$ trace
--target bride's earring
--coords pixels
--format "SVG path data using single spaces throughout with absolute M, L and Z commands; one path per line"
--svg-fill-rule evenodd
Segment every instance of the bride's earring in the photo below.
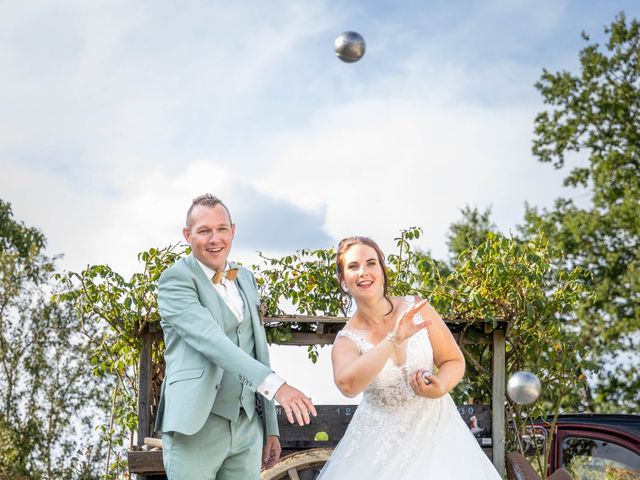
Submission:
M 349 292 L 347 285 L 344 283 L 341 285 L 344 292 L 348 294 Z

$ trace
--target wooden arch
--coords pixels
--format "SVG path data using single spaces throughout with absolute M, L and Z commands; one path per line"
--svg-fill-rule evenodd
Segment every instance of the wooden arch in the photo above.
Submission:
M 162 459 L 162 451 L 158 448 L 160 441 L 154 438 L 153 426 L 158 397 L 158 388 L 162 372 L 158 372 L 152 361 L 152 353 L 154 346 L 163 336 L 158 324 L 150 324 L 143 334 L 142 339 L 143 345 L 140 357 L 139 374 L 138 422 L 137 443 L 128 453 L 129 469 L 130 473 L 137 474 L 139 480 L 165 479 Z M 459 320 L 444 319 L 462 348 L 466 344 L 481 343 L 490 344 L 492 355 L 492 387 L 490 455 L 499 474 L 503 475 L 505 470 L 505 377 L 506 373 L 505 356 L 505 345 L 506 323 L 500 321 L 494 329 L 491 323 L 479 319 Z M 264 318 L 264 324 L 288 323 L 311 324 L 313 332 L 292 331 L 292 339 L 276 343 L 283 345 L 303 346 L 332 344 L 338 331 L 342 328 L 348 319 L 344 317 L 334 317 L 290 315 Z M 304 459 L 308 457 L 317 464 L 319 456 L 326 455 L 326 447 L 311 455 L 311 449 L 328 445 L 313 441 L 301 442 L 293 442 L 293 449 L 288 450 L 290 455 L 286 461 L 296 463 L 295 469 L 305 469 Z M 295 455 L 296 451 L 310 453 L 306 455 Z M 283 472 L 281 476 L 272 478 L 287 478 Z

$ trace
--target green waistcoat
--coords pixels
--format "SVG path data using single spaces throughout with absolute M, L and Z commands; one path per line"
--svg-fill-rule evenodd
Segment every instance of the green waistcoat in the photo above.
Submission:
M 250 419 L 255 412 L 255 405 L 256 401 L 255 394 L 252 390 L 242 384 L 239 379 L 225 371 L 214 403 L 211 412 L 234 422 L 238 419 L 240 407 L 242 407 Z M 246 353 L 255 358 L 255 346 L 253 330 L 249 310 L 246 306 L 247 302 L 243 291 L 238 288 L 244 304 L 244 320 L 240 322 L 227 306 L 225 302 L 221 301 L 223 313 L 224 331 L 228 338 L 237 345 Z

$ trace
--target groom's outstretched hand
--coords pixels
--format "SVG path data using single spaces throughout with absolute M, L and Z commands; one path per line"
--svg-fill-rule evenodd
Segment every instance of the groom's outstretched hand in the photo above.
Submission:
M 278 436 L 267 436 L 265 445 L 263 449 L 262 463 L 263 469 L 269 469 L 279 461 L 281 452 L 281 447 Z
M 298 425 L 302 426 L 310 423 L 310 414 L 317 416 L 316 410 L 310 398 L 297 389 L 285 383 L 276 391 L 274 398 L 283 408 L 289 422 L 294 424 L 294 415 Z

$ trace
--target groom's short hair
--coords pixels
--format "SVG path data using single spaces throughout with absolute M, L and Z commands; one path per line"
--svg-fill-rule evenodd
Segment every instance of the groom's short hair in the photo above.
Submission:
M 186 216 L 186 227 L 190 228 L 192 210 L 197 206 L 203 206 L 207 207 L 212 208 L 220 204 L 226 211 L 229 219 L 229 223 L 232 224 L 232 221 L 230 212 L 226 205 L 222 201 L 222 200 L 215 196 L 207 193 L 194 198 Z

